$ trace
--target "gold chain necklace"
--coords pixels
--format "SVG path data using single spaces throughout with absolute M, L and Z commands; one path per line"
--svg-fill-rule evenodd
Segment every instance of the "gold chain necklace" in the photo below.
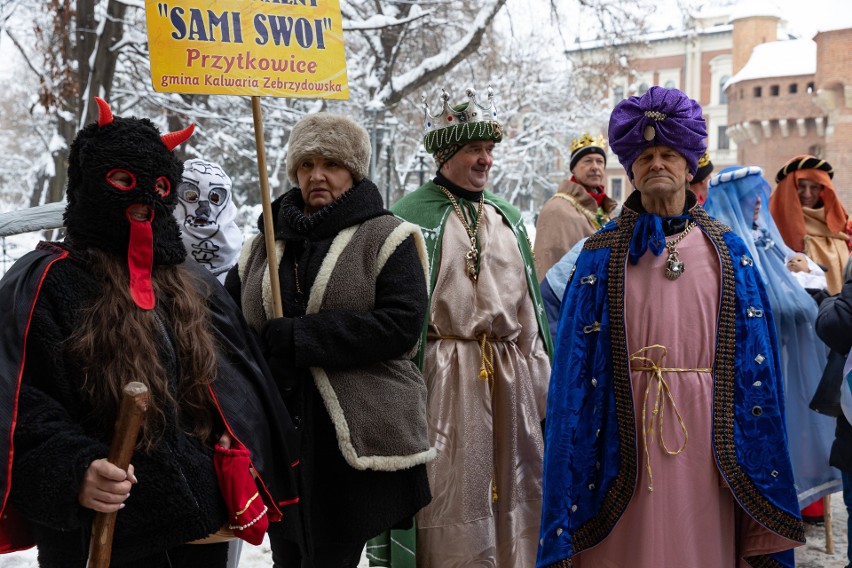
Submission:
M 441 191 L 447 196 L 451 203 L 470 240 L 470 248 L 465 255 L 466 274 L 473 282 L 477 282 L 478 273 L 479 255 L 479 251 L 477 246 L 479 230 L 481 224 L 484 201 L 484 194 L 480 194 L 476 217 L 476 230 L 473 230 L 470 225 L 466 220 L 454 195 L 448 190 L 442 186 L 438 186 Z
M 674 240 L 665 242 L 665 246 L 668 251 L 668 258 L 666 263 L 665 274 L 666 278 L 670 280 L 675 280 L 681 276 L 685 269 L 685 264 L 678 259 L 677 243 L 678 245 L 697 223 L 692 222 L 688 222 L 686 227 L 682 233 Z

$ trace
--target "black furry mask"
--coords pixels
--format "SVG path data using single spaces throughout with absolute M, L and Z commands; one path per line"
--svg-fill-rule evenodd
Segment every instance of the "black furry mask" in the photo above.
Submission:
M 182 262 L 186 255 L 178 226 L 172 214 L 177 200 L 177 187 L 180 182 L 183 169 L 182 162 L 176 158 L 167 143 L 175 140 L 167 138 L 178 133 L 162 136 L 152 122 L 146 119 L 114 117 L 105 102 L 98 101 L 101 113 L 98 123 L 89 124 L 78 133 L 71 146 L 69 157 L 67 195 L 67 205 L 64 216 L 68 239 L 77 246 L 98 248 L 121 257 L 127 257 L 130 238 L 130 222 L 127 217 L 128 208 L 134 205 L 144 205 L 152 209 L 153 265 L 173 265 Z M 122 185 L 109 181 L 110 175 L 115 180 L 117 175 L 125 181 Z

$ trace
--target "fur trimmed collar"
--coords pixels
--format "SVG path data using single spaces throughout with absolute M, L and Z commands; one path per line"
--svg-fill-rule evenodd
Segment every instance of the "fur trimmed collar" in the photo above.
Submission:
M 384 209 L 382 199 L 377 187 L 367 178 L 356 184 L 337 199 L 310 216 L 304 213 L 304 202 L 299 188 L 293 188 L 275 201 L 272 205 L 276 239 L 306 238 L 311 240 L 324 238 L 335 235 L 342 229 L 389 212 Z M 262 215 L 258 222 L 259 231 L 263 231 Z

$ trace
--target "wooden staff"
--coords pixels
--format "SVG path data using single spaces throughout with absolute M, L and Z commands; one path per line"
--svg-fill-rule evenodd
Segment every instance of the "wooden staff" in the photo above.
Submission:
M 824 514 L 824 525 L 826 548 L 826 554 L 834 554 L 834 547 L 832 531 L 831 500 L 831 495 L 827 495 L 823 498 Z
M 278 275 L 277 256 L 275 245 L 273 221 L 271 209 L 271 201 L 269 189 L 264 142 L 264 135 L 260 97 L 252 95 L 252 105 L 259 175 L 261 191 L 262 215 L 270 285 L 272 294 L 274 318 L 283 316 L 283 307 Z
M 124 470 L 128 469 L 137 440 L 143 417 L 148 408 L 149 398 L 148 388 L 140 382 L 130 382 L 124 388 L 114 433 L 107 460 L 111 463 Z M 117 512 L 109 513 L 97 512 L 93 521 L 88 563 L 87 568 L 108 568 L 110 564 L 112 542 Z

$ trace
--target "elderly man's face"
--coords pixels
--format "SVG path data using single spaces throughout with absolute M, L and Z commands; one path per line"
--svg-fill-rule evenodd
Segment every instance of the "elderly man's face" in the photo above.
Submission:
M 644 196 L 663 198 L 685 191 L 687 183 L 693 176 L 689 171 L 686 160 L 678 151 L 666 146 L 653 146 L 645 149 L 631 166 L 635 186 Z
M 493 162 L 493 150 L 496 144 L 492 141 L 476 141 L 467 144 L 455 154 L 441 167 L 440 171 L 448 180 L 469 191 L 483 191 L 487 184 L 489 172 Z
M 603 185 L 605 166 L 605 161 L 604 157 L 596 153 L 591 153 L 584 156 L 577 162 L 572 170 L 572 174 L 576 181 L 587 189 L 591 190 Z
M 823 185 L 808 179 L 799 179 L 797 185 L 797 191 L 800 202 L 803 207 L 812 208 L 817 208 L 820 201 L 820 195 L 823 189 Z

